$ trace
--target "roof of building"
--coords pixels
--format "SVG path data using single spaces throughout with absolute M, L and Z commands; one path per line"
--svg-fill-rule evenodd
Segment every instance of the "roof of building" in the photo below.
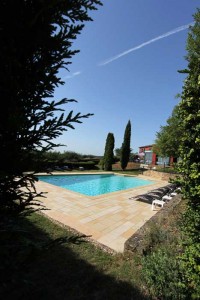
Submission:
M 149 145 L 141 146 L 139 146 L 139 148 L 152 147 L 153 147 L 153 144 Z

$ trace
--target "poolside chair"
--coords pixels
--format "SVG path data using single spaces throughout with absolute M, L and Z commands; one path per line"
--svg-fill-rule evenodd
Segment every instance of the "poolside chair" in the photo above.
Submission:
M 159 189 L 155 189 L 153 190 L 152 190 L 144 194 L 139 195 L 135 196 L 129 198 L 129 200 L 140 200 L 147 201 L 152 203 L 153 199 L 158 198 L 156 199 L 161 199 L 161 198 L 164 194 L 165 193 L 161 190 Z
M 66 171 L 71 171 L 72 169 L 67 166 L 63 166 L 62 169 Z
M 169 201 L 174 197 L 169 195 L 165 195 L 162 197 L 162 201 L 166 201 L 167 202 Z
M 133 196 L 128 198 L 129 200 L 133 200 L 139 197 L 137 196 Z
M 164 193 L 166 193 L 170 190 L 169 189 L 168 187 L 160 187 L 162 188 L 158 188 L 157 191 Z
M 50 173 L 50 175 L 53 170 L 52 168 L 46 168 L 45 172 L 46 170 L 46 173 Z
M 166 195 L 166 191 L 157 189 L 156 189 L 154 190 L 153 190 L 147 193 L 149 194 L 157 196 L 155 197 L 160 197 L 161 198 L 165 193 Z
M 181 192 L 181 188 L 179 187 L 177 188 L 172 192 L 170 194 L 171 196 L 175 196 Z
M 151 198 L 159 199 L 157 200 L 161 199 L 161 198 L 163 194 L 159 194 L 155 192 L 151 192 L 147 193 L 147 195 L 153 197 Z
M 178 187 L 174 184 L 170 184 L 172 185 L 169 185 L 169 190 L 170 192 L 174 192 L 177 188 Z
M 165 201 L 156 199 L 152 201 L 152 209 L 153 211 L 156 207 L 157 206 L 161 206 L 162 209 L 163 205 L 164 207 Z
M 60 166 L 56 166 L 55 165 L 54 170 L 58 171 L 62 171 L 62 168 L 58 167 Z
M 147 194 L 148 196 L 148 193 L 144 193 L 146 194 L 142 194 L 130 197 L 129 200 L 137 200 L 141 198 L 142 196 L 144 199 Z M 152 197 L 152 196 L 151 195 L 151 197 Z
M 138 195 L 136 198 L 136 200 L 144 201 L 147 202 L 152 203 L 152 202 L 154 198 L 153 196 L 146 194 L 142 195 Z
M 177 195 L 179 193 L 175 192 L 170 193 L 170 197 L 171 195 L 172 197 Z

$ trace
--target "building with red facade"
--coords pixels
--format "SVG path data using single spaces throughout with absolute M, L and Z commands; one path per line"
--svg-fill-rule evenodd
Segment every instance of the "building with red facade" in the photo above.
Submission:
M 146 145 L 144 146 L 140 146 L 139 149 L 139 154 L 138 154 L 145 164 L 160 165 L 170 165 L 177 161 L 174 157 L 160 157 L 153 152 L 153 145 Z

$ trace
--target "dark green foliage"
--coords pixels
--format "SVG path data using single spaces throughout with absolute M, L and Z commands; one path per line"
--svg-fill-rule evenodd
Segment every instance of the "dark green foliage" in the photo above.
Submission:
M 181 261 L 182 273 L 182 278 L 180 283 L 184 290 L 186 290 L 189 294 L 191 299 L 199 299 L 200 295 L 200 288 L 199 284 L 200 272 L 200 242 L 199 238 L 200 234 L 200 213 L 199 208 L 196 209 L 189 204 L 186 212 L 184 215 L 184 221 L 182 225 L 183 234 L 185 234 L 186 239 L 183 243 L 183 247 L 184 251 L 180 257 Z
M 121 154 L 121 148 L 117 148 L 113 151 L 115 151 L 115 154 L 117 158 L 120 158 Z
M 88 170 L 93 169 L 97 169 L 99 168 L 95 165 L 98 165 L 100 158 L 96 157 L 93 155 L 84 155 L 74 152 L 70 151 L 66 151 L 62 153 L 58 151 L 50 151 L 42 153 L 34 152 L 33 152 L 31 156 L 31 160 L 29 162 L 29 170 L 38 170 L 39 172 L 52 171 L 57 167 L 61 168 L 62 171 L 67 170 L 66 165 L 70 170 L 75 169 L 77 169 L 82 166 L 83 168 Z
M 101 4 L 99 0 L 80 1 L 60 0 L 51 1 L 45 0 L 9 0 L 0 2 L 0 38 L 1 42 L 0 53 L 0 92 L 4 107 L 0 111 L 0 166 L 2 178 L 0 183 L 0 187 L 10 186 L 6 183 L 7 180 L 12 181 L 16 175 L 21 177 L 24 170 L 27 170 L 33 151 L 46 151 L 58 146 L 54 140 L 69 128 L 74 128 L 73 123 L 81 123 L 81 119 L 89 117 L 91 114 L 81 115 L 80 113 L 74 114 L 71 110 L 65 117 L 63 112 L 68 102 L 77 102 L 73 99 L 50 100 L 54 95 L 55 88 L 64 84 L 58 73 L 61 68 L 66 68 L 71 63 L 70 59 L 79 51 L 71 49 L 72 43 L 84 27 L 83 22 L 91 20 L 87 11 L 96 9 L 96 6 Z M 23 178 L 24 184 L 26 181 L 25 176 Z M 12 192 L 8 190 L 10 197 Z
M 150 294 L 157 299 L 167 299 L 171 300 L 184 299 L 188 299 L 182 288 L 179 284 L 180 263 L 178 259 L 176 259 L 176 254 L 170 246 L 167 250 L 166 245 L 164 248 L 160 248 L 148 256 L 143 258 L 142 263 L 143 267 L 142 271 L 144 280 L 148 288 Z
M 82 165 L 80 164 L 85 164 L 88 166 L 85 168 L 90 169 L 88 168 L 94 169 L 94 165 L 98 164 L 100 159 L 100 158 L 96 157 L 93 155 L 83 155 L 79 153 L 71 151 L 66 151 L 62 153 L 58 151 L 49 151 L 42 153 L 34 152 L 32 156 L 32 161 L 29 162 L 29 167 L 34 170 L 36 169 L 40 171 L 44 171 L 48 168 L 55 168 L 53 167 L 58 166 L 62 167 L 68 165 L 69 167 L 76 168 L 80 166 Z M 31 166 L 35 166 L 35 168 L 33 167 Z
M 188 36 L 187 49 L 188 52 L 186 58 L 188 62 L 187 70 L 181 72 L 188 74 L 184 84 L 179 107 L 179 118 L 181 119 L 183 132 L 180 150 L 181 163 L 179 163 L 178 170 L 183 176 L 180 180 L 183 190 L 183 195 L 188 201 L 188 208 L 185 216 L 185 220 L 183 226 L 183 231 L 187 238 L 184 244 L 184 252 L 181 257 L 184 271 L 182 283 L 185 288 L 190 290 L 191 295 L 190 297 L 194 299 L 199 299 L 200 291 L 199 279 L 200 277 L 200 260 L 199 256 L 200 250 L 200 181 L 200 62 L 200 10 L 197 10 L 194 16 L 195 21 L 194 26 L 190 28 L 190 31 Z
M 120 158 L 121 166 L 122 170 L 125 170 L 129 161 L 130 154 L 131 150 L 130 146 L 131 138 L 131 124 L 130 120 L 129 120 L 126 127 L 124 135 L 124 138 L 121 149 L 121 154 Z
M 130 150 L 129 161 L 133 162 L 137 160 L 139 157 L 137 153 L 133 153 L 131 148 Z M 117 148 L 115 149 L 116 161 L 120 161 L 121 153 L 121 148 Z
M 144 277 L 152 295 L 162 299 L 200 299 L 200 287 L 199 283 L 200 275 L 200 215 L 200 63 L 200 10 L 198 9 L 194 16 L 195 21 L 189 32 L 187 44 L 187 54 L 186 58 L 188 63 L 187 69 L 180 72 L 187 75 L 184 84 L 180 102 L 176 109 L 175 123 L 177 124 L 179 135 L 177 139 L 179 142 L 179 153 L 181 160 L 177 166 L 177 170 L 181 175 L 177 181 L 182 187 L 182 193 L 186 203 L 186 211 L 183 215 L 181 227 L 181 241 L 178 241 L 175 253 L 172 248 L 165 247 L 159 250 L 153 251 L 151 255 L 145 258 L 143 264 Z M 170 127 L 163 131 L 166 134 L 170 134 Z M 171 132 L 172 137 L 174 132 Z
M 58 137 L 64 131 L 70 128 L 74 128 L 72 123 L 81 123 L 80 118 L 89 117 L 90 114 L 82 115 L 80 113 L 73 115 L 72 111 L 65 117 L 63 112 L 59 115 L 54 112 L 64 111 L 67 103 L 75 100 L 66 98 L 58 101 L 56 100 L 50 101 L 54 94 L 55 88 L 64 83 L 59 76 L 58 71 L 62 68 L 66 68 L 71 63 L 70 59 L 79 51 L 75 50 L 71 50 L 72 42 L 81 31 L 83 27 L 83 22 L 91 20 L 88 14 L 88 9 L 95 9 L 95 5 L 101 3 L 97 0 L 84 2 L 83 0 L 74 2 L 68 0 L 50 1 L 27 1 L 23 0 L 19 1 L 7 0 L 9 1 L 1 1 L 0 8 L 0 18 L 1 22 L 0 39 L 3 46 L 0 49 L 0 87 L 1 97 L 4 103 L 4 109 L 0 109 L 0 165 L 2 170 L 13 173 L 13 170 L 20 172 L 27 166 L 30 150 L 49 150 L 56 146 L 54 139 Z
M 1 203 L 0 211 L 4 213 L 10 212 L 8 213 L 14 215 L 22 214 L 26 215 L 33 211 L 37 211 L 37 208 L 41 210 L 43 207 L 37 197 L 44 197 L 44 193 L 40 192 L 40 193 L 36 191 L 34 183 L 36 179 L 33 175 L 29 174 L 31 175 L 19 176 L 18 178 L 10 176 L 5 178 L 6 179 L 1 179 L 1 193 L 0 197 Z M 30 205 L 34 205 L 35 206 L 34 210 Z
M 66 151 L 63 153 L 58 152 L 54 151 L 48 151 L 50 152 L 45 152 L 43 156 L 44 158 L 45 159 L 50 162 L 50 161 L 52 162 L 63 163 L 67 161 L 79 161 L 84 157 L 80 154 L 72 151 Z
M 182 133 L 181 120 L 178 115 L 178 106 L 175 106 L 171 116 L 167 119 L 167 125 L 163 126 L 161 126 L 160 131 L 156 133 L 156 137 L 155 144 L 153 148 L 154 152 L 156 152 L 159 156 L 164 157 L 171 156 L 175 157 L 179 157 L 179 155 L 178 150 L 180 145 Z
M 106 141 L 105 149 L 104 154 L 103 163 L 102 163 L 104 167 L 103 167 L 105 171 L 112 171 L 112 166 L 114 159 L 114 152 L 113 154 L 114 146 L 114 142 L 115 142 L 113 133 L 108 133 Z
M 157 219 L 152 220 L 145 232 L 145 236 L 142 244 L 143 248 L 142 267 L 142 277 L 144 281 L 143 284 L 153 298 L 149 299 L 168 299 L 173 300 L 180 299 L 190 299 L 188 296 L 187 290 L 182 287 L 180 281 L 182 270 L 181 260 L 179 259 L 180 253 L 184 250 L 180 242 L 186 237 L 182 234 L 181 227 L 184 220 L 182 215 L 186 208 L 184 201 L 181 201 L 170 211 L 157 215 Z

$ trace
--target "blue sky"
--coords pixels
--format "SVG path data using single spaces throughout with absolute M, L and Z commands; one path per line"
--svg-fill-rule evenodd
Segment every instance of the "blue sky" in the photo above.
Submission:
M 129 119 L 132 125 L 131 146 L 134 152 L 138 152 L 138 147 L 154 143 L 156 133 L 161 125 L 165 125 L 167 119 L 171 114 L 173 108 L 179 101 L 174 97 L 182 90 L 184 75 L 176 72 L 188 66 L 185 59 L 186 51 L 186 43 L 188 31 L 187 26 L 193 22 L 193 15 L 199 5 L 199 0 L 109 0 L 103 1 L 103 6 L 90 14 L 94 21 L 86 23 L 85 27 L 73 44 L 73 49 L 79 49 L 80 53 L 72 58 L 72 63 L 69 67 L 70 73 L 63 70 L 60 74 L 66 84 L 55 91 L 55 98 L 59 99 L 64 97 L 76 99 L 79 103 L 70 103 L 65 106 L 66 114 L 71 110 L 84 114 L 89 113 L 95 114 L 88 119 L 83 119 L 83 123 L 75 125 L 75 130 L 68 129 L 57 141 L 68 146 L 56 150 L 65 151 L 73 151 L 83 154 L 103 155 L 107 133 L 112 132 L 115 138 L 115 148 L 120 148 L 123 141 L 124 131 Z

